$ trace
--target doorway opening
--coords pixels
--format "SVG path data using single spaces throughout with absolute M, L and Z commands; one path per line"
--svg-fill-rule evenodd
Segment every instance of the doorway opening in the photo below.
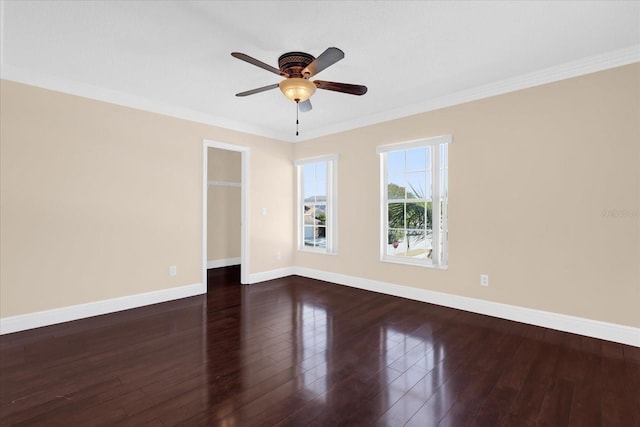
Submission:
M 244 284 L 248 283 L 249 260 L 248 229 L 248 222 L 246 218 L 248 210 L 249 161 L 250 149 L 246 147 L 209 140 L 203 140 L 203 183 L 202 248 L 202 284 L 207 288 L 208 268 L 223 267 L 240 263 L 240 283 Z M 237 203 L 237 193 L 239 189 L 239 212 L 236 206 L 215 206 L 211 208 L 221 212 L 222 223 L 209 224 L 210 212 L 209 200 L 211 192 L 210 187 L 217 188 L 217 194 L 223 195 L 231 203 Z M 215 168 L 212 176 L 209 162 L 210 150 L 230 159 L 237 158 L 239 153 L 239 175 L 234 168 L 238 167 L 232 162 L 225 162 L 226 172 L 221 170 L 222 175 L 215 177 Z M 219 240 L 210 243 L 212 231 L 216 234 L 215 230 L 219 230 Z M 240 241 L 227 241 L 229 238 L 233 240 L 237 239 Z M 237 246 L 239 242 L 239 260 Z M 228 173 L 232 175 L 223 175 Z M 216 254 L 213 254 L 215 248 Z

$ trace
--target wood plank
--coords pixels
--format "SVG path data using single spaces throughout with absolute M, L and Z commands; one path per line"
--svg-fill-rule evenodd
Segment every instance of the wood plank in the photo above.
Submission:
M 164 426 L 224 425 L 265 426 L 388 425 L 597 426 L 640 425 L 640 349 L 623 345 L 294 276 L 249 286 L 240 286 L 238 265 L 209 271 L 208 294 L 0 337 L 0 426 L 36 426 L 101 425 Z

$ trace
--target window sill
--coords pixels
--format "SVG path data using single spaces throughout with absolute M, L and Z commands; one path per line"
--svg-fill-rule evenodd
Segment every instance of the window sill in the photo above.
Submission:
M 419 262 L 414 262 L 406 260 L 400 259 L 393 259 L 382 257 L 380 260 L 381 262 L 411 266 L 421 267 L 422 268 L 428 268 L 438 270 L 448 270 L 448 265 L 436 265 Z
M 337 252 L 330 252 L 326 250 L 324 250 L 309 248 L 304 247 L 302 248 L 298 248 L 298 252 L 312 253 L 324 255 L 337 255 Z

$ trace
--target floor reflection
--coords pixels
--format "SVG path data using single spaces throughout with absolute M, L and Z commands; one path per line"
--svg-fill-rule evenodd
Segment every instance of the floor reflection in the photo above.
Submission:
M 301 345 L 300 358 L 301 356 L 300 368 L 302 372 L 302 382 L 305 390 L 311 393 L 323 402 L 326 401 L 328 365 L 328 356 L 330 348 L 331 334 L 331 322 L 326 310 L 322 307 L 304 302 L 298 305 L 298 311 L 300 315 L 301 323 L 299 321 L 301 341 Z
M 581 425 L 609 416 L 607 425 L 633 426 L 638 393 L 612 394 L 613 390 L 637 390 L 640 354 L 631 347 L 378 294 L 295 276 L 249 286 L 239 285 L 239 268 L 212 272 L 209 294 L 0 337 L 0 401 L 0 425 L 163 425 L 245 427 L 317 425 L 322 426 L 364 425 L 369 426 L 568 425 L 570 419 Z M 556 405 L 574 401 L 570 408 Z
M 412 415 L 421 410 L 425 413 L 441 413 L 447 410 L 451 400 L 446 383 L 443 383 L 444 373 L 446 369 L 444 362 L 446 355 L 445 347 L 434 342 L 430 332 L 420 335 L 419 331 L 411 333 L 392 327 L 383 326 L 380 331 L 381 341 L 381 350 L 384 362 L 384 373 L 387 386 L 384 393 L 381 393 L 379 404 L 381 408 L 388 408 L 378 422 L 379 425 L 403 425 Z
M 286 421 L 285 425 L 305 425 L 310 416 L 320 425 L 333 425 L 335 414 L 339 411 L 342 423 L 378 422 L 382 425 L 402 425 L 422 407 L 437 413 L 446 410 L 450 400 L 444 380 L 447 376 L 444 361 L 447 355 L 444 346 L 434 341 L 429 322 L 418 326 L 413 322 L 404 325 L 393 316 L 387 317 L 388 307 L 380 315 L 372 314 L 366 300 L 340 302 L 332 293 L 341 290 L 321 284 L 300 286 L 294 279 L 247 286 L 232 287 L 215 293 L 216 298 L 209 298 L 207 313 L 210 337 L 208 344 L 210 407 L 208 423 L 229 426 L 262 425 L 264 413 Z M 352 413 L 342 406 L 346 402 L 354 406 Z M 234 302 L 233 292 L 241 304 Z M 221 336 L 218 326 L 226 331 Z M 376 295 L 366 295 L 373 300 Z

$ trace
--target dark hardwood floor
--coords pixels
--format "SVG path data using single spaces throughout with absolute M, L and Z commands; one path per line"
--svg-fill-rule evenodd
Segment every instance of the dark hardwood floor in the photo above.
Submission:
M 209 271 L 209 294 L 0 337 L 0 426 L 91 426 L 95 425 L 160 426 L 361 426 L 640 426 L 640 348 L 632 347 L 293 276 L 250 286 L 240 286 L 237 266 Z

